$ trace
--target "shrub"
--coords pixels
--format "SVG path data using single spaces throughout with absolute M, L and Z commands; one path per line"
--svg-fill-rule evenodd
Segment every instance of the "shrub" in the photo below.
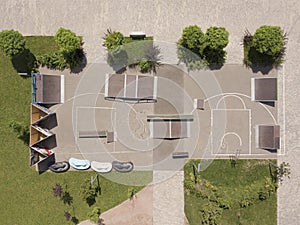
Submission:
M 96 201 L 97 192 L 95 188 L 93 188 L 91 184 L 89 179 L 86 179 L 82 185 L 81 184 L 80 192 L 82 199 L 86 201 L 86 202 L 89 206 L 93 205 Z
M 205 45 L 214 50 L 219 50 L 219 51 L 226 47 L 229 42 L 229 34 L 227 30 L 225 28 L 221 27 L 211 27 L 209 28 L 208 28 L 205 34 Z
M 54 197 L 59 197 L 61 199 L 63 196 L 63 190 L 62 186 L 58 183 L 56 183 L 56 184 L 52 189 L 52 190 Z
M 139 62 L 139 66 L 142 73 L 146 73 L 146 72 L 150 71 L 151 67 L 149 62 L 145 59 L 143 59 Z
M 284 46 L 284 41 L 283 32 L 279 26 L 268 26 L 264 25 L 257 29 L 253 36 L 253 46 L 259 53 L 264 54 L 275 57 L 276 55 L 280 53 L 280 52 Z
M 205 204 L 201 210 L 202 221 L 200 222 L 204 225 L 216 225 L 220 223 L 221 216 L 222 212 L 222 208 L 221 210 L 216 204 L 210 202 L 206 204 Z
M 2 30 L 4 31 L 0 32 L 0 48 L 3 53 L 7 56 L 11 57 L 16 55 L 24 51 L 25 47 L 25 40 L 23 36 L 17 31 L 11 30 Z
M 201 29 L 201 28 L 196 25 L 192 25 L 184 28 L 182 33 L 182 37 L 180 39 L 177 44 L 180 46 L 184 47 L 201 56 L 202 49 L 204 41 L 204 34 Z
M 267 191 L 259 191 L 258 194 L 258 199 L 262 201 L 267 199 L 268 193 Z
M 105 33 L 104 42 L 103 46 L 104 45 L 107 49 L 109 51 L 110 51 L 114 49 L 119 46 L 123 45 L 124 41 L 124 36 L 123 34 L 119 32 L 113 31 L 111 29 L 107 29 L 107 33 Z
M 221 65 L 225 62 L 226 56 L 226 52 L 223 50 L 227 45 L 229 41 L 229 34 L 224 27 L 212 27 L 208 28 L 205 35 L 198 26 L 194 25 L 195 26 L 189 26 L 183 29 L 182 37 L 179 40 L 177 44 L 178 45 L 177 54 L 180 61 L 185 63 L 187 67 L 191 70 L 204 68 L 206 65 L 210 66 Z
M 50 69 L 57 69 L 62 70 L 69 67 L 66 61 L 61 52 L 52 52 L 50 53 L 39 56 L 38 57 L 37 59 L 39 64 L 43 66 L 47 66 Z
M 77 36 L 76 35 L 75 33 L 68 29 L 60 28 L 59 28 L 54 37 L 55 41 L 56 42 L 58 46 L 60 51 L 66 53 L 71 53 L 75 51 L 76 50 L 81 48 L 81 38 Z
M 101 214 L 100 208 L 98 207 L 94 207 L 92 211 L 88 213 L 88 217 L 91 222 L 98 223 L 100 214 Z

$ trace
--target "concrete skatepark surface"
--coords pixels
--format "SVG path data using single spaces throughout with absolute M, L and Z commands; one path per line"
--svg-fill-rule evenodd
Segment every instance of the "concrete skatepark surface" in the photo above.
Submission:
M 245 27 L 252 33 L 260 26 L 266 24 L 281 26 L 288 34 L 288 39 L 286 61 L 279 72 L 279 83 L 282 88 L 279 92 L 284 94 L 278 96 L 278 102 L 282 102 L 283 106 L 278 109 L 278 122 L 284 130 L 285 140 L 285 150 L 279 158 L 280 161 L 291 162 L 291 179 L 286 181 L 278 191 L 278 224 L 297 224 L 300 219 L 299 176 L 298 162 L 300 158 L 299 142 L 300 110 L 298 106 L 299 84 L 299 55 L 297 50 L 300 46 L 300 24 L 299 20 L 300 10 L 300 2 L 295 0 L 287 1 L 280 0 L 272 1 L 265 0 L 241 1 L 232 0 L 225 2 L 220 0 L 212 2 L 207 0 L 200 3 L 194 0 L 178 2 L 170 0 L 166 1 L 144 1 L 142 5 L 138 0 L 122 1 L 103 1 L 91 0 L 87 1 L 75 0 L 70 5 L 70 1 L 40 0 L 7 0 L 0 5 L 1 17 L 2 24 L 1 29 L 15 29 L 26 35 L 53 35 L 59 27 L 68 28 L 83 36 L 89 64 L 93 62 L 105 52 L 101 45 L 104 32 L 109 27 L 127 34 L 132 31 L 143 30 L 148 35 L 152 35 L 158 40 L 176 42 L 180 36 L 183 27 L 193 24 L 197 24 L 204 30 L 213 25 L 226 27 L 230 35 L 230 42 L 226 49 L 227 53 L 227 63 L 242 65 L 243 53 L 241 40 Z M 73 144 L 75 137 L 66 133 L 59 137 Z M 74 82 L 65 87 L 67 96 L 72 96 Z M 59 125 L 69 129 L 72 121 L 59 121 Z M 70 75 L 79 80 L 80 76 Z M 70 110 L 71 106 L 62 110 Z M 64 104 L 71 104 L 70 101 Z

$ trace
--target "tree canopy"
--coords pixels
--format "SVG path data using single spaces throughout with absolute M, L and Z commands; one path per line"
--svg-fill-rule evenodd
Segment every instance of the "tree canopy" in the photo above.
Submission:
M 264 25 L 257 29 L 253 36 L 253 46 L 259 53 L 264 54 L 271 56 L 274 56 L 279 53 L 283 49 L 284 45 L 284 41 L 283 32 L 279 26 L 268 26 Z
M 229 42 L 229 34 L 227 30 L 226 32 L 226 29 L 222 27 L 211 27 L 207 29 L 205 36 L 205 44 L 211 48 L 212 49 L 217 50 L 221 50 L 226 47 Z
M 12 57 L 24 51 L 25 47 L 25 39 L 18 31 L 12 30 L 4 30 L 0 32 L 0 48 L 6 56 Z
M 179 45 L 188 49 L 197 54 L 200 54 L 203 45 L 204 39 L 204 34 L 201 29 L 201 28 L 196 25 L 193 25 L 186 27 L 183 29 L 182 36 L 178 42 L 178 46 Z
M 106 50 L 110 51 L 114 49 L 119 46 L 123 45 L 124 41 L 124 36 L 121 32 L 111 31 L 109 28 L 106 33 L 104 39 L 104 43 L 103 45 L 108 49 Z
M 210 66 L 221 65 L 225 62 L 226 52 L 223 50 L 227 45 L 229 41 L 229 34 L 224 27 L 212 27 L 208 28 L 205 34 L 202 31 L 197 25 L 193 25 L 184 28 L 182 35 L 178 42 L 178 49 L 177 54 L 180 61 L 185 63 L 189 69 L 201 69 L 206 65 Z
M 73 52 L 77 49 L 80 49 L 81 47 L 81 39 L 78 35 L 77 37 L 76 34 L 70 30 L 69 29 L 59 28 L 54 37 L 57 44 L 61 52 L 65 52 L 68 53 Z

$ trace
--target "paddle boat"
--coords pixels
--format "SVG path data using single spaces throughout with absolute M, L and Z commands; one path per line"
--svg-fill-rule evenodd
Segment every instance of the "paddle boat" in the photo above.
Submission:
M 121 172 L 128 172 L 132 171 L 134 167 L 132 162 L 127 162 L 113 161 L 112 164 L 112 166 L 116 171 Z
M 51 172 L 60 173 L 65 172 L 69 170 L 70 169 L 70 165 L 67 161 L 63 161 L 61 162 L 57 162 L 49 166 L 49 170 L 53 171 Z
M 89 168 L 90 166 L 90 161 L 88 160 L 78 159 L 74 158 L 70 158 L 69 161 L 70 166 L 75 169 L 78 170 L 85 170 Z
M 91 164 L 91 169 L 97 172 L 102 173 L 107 173 L 111 171 L 112 169 L 112 163 L 102 162 L 92 161 Z

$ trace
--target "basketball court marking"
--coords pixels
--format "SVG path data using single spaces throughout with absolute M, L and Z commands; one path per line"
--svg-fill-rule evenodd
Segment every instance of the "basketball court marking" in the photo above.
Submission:
M 243 105 L 243 109 L 247 109 L 247 108 L 243 99 L 240 97 L 234 94 L 227 94 L 223 96 L 218 100 L 216 107 L 217 110 L 219 107 L 220 102 L 223 100 L 228 97 L 233 97 L 237 98 L 241 101 Z
M 248 135 L 249 142 L 248 145 L 248 153 L 245 153 L 241 152 L 241 155 L 247 155 L 247 154 L 251 155 L 251 109 L 212 109 L 211 112 L 211 129 L 210 138 L 211 142 L 210 145 L 213 146 L 211 149 L 211 154 L 216 156 L 219 155 L 227 155 L 227 154 L 223 153 L 215 153 L 214 148 L 213 141 L 213 136 L 214 112 L 221 111 L 226 111 L 226 116 L 228 112 L 233 111 L 247 112 L 248 116 L 248 130 L 249 128 Z M 238 136 L 240 146 L 243 142 L 241 136 L 235 132 L 230 131 L 223 134 L 220 144 L 223 140 L 226 135 L 230 134 L 234 134 L 237 136 Z M 231 155 L 233 153 L 229 154 L 229 152 L 228 155 Z

